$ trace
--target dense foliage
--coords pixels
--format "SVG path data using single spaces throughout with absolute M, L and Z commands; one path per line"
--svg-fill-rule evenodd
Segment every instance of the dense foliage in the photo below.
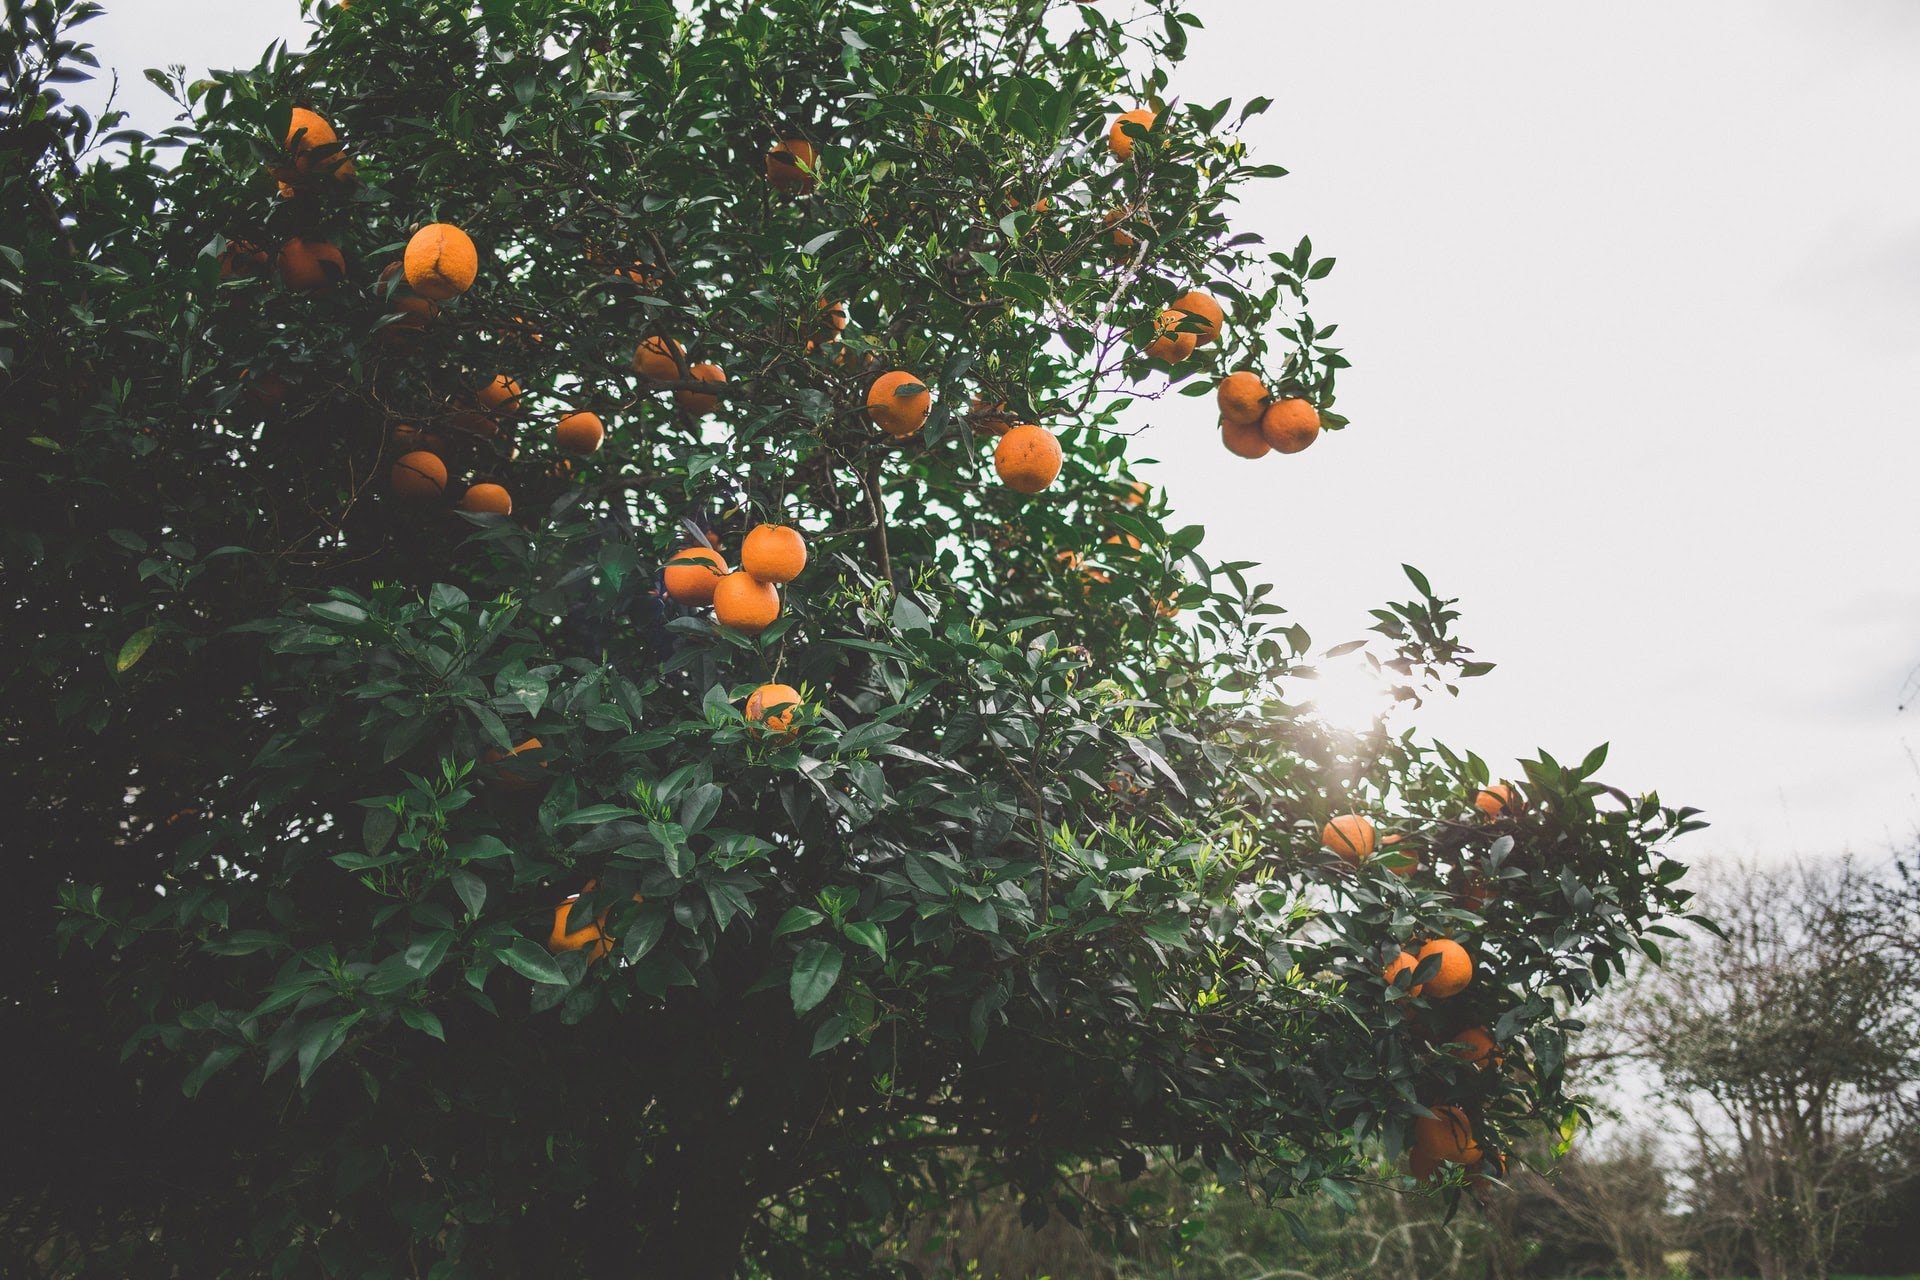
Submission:
M 1198 21 L 1179 6 L 853 0 L 370 0 L 318 5 L 309 49 L 175 88 L 191 119 L 152 138 L 62 104 L 56 86 L 86 74 L 81 0 L 8 0 L 0 261 L 6 654 L 0 699 L 17 800 L 4 837 L 19 925 L 6 936 L 5 1091 L 23 1113 L 1 1216 L 14 1267 L 57 1274 L 208 1275 L 877 1274 L 871 1245 L 913 1213 L 977 1183 L 1011 1183 L 1036 1221 L 1055 1211 L 1125 1235 L 1126 1214 L 1081 1203 L 1060 1173 L 1094 1164 L 1131 1176 L 1155 1152 L 1270 1196 L 1333 1192 L 1400 1155 L 1427 1103 L 1461 1105 L 1485 1150 L 1566 1125 L 1565 1016 L 1686 900 L 1658 846 L 1688 819 L 1544 757 L 1526 766 L 1525 808 L 1489 817 L 1471 804 L 1484 764 L 1383 730 L 1342 735 L 1301 714 L 1311 643 L 1237 564 L 1210 564 L 1127 469 L 1139 393 L 1204 393 L 1236 367 L 1333 412 L 1340 358 L 1304 298 L 1332 263 L 1228 228 L 1234 191 L 1281 171 L 1249 158 L 1236 128 L 1267 102 L 1202 104 L 1169 79 Z M 763 519 L 798 525 L 813 548 L 773 627 L 746 637 L 662 596 L 660 570 L 700 530 L 728 549 Z M 1416 598 L 1377 613 L 1373 656 L 1413 700 L 1481 670 L 1451 636 L 1452 611 L 1415 572 Z M 381 277 L 422 223 L 459 225 L 479 244 L 479 282 L 435 309 Z M 1137 354 L 1169 300 L 1197 286 L 1228 304 L 1226 336 L 1171 371 Z M 388 492 L 394 455 L 424 445 L 445 458 L 451 485 L 505 484 L 515 513 L 479 516 Z M 1442 933 L 1470 945 L 1475 981 L 1445 1002 L 1386 985 L 1385 960 Z M 1031 498 L 994 479 L 993 429 L 1040 421 L 1066 448 L 1060 479 Z M 903 442 L 873 428 L 864 396 L 881 369 L 905 369 L 934 392 L 925 431 Z M 1320 846 L 1322 822 L 1369 812 L 1402 852 L 1351 866 Z M 744 720 L 747 692 L 776 679 L 806 695 L 793 742 Z M 607 447 L 578 459 L 555 450 L 553 422 L 578 409 L 607 422 Z M 303 158 L 285 147 L 293 107 L 324 116 L 344 152 Z M 282 245 L 337 245 L 321 288 L 290 288 Z M 1477 1070 L 1440 1047 L 1473 1024 L 1494 1029 L 1505 1067 Z M 727 370 L 711 416 L 669 394 L 693 361 Z M 1142 103 L 1165 107 L 1123 163 L 1109 152 L 1111 116 Z M 634 374 L 635 344 L 657 335 L 685 344 L 679 379 Z M 769 146 L 810 141 L 818 172 L 768 181 Z M 549 948 L 557 907 L 571 930 L 603 918 L 608 947 Z M 501 374 L 524 392 L 488 414 L 474 396 Z M 826 300 L 849 303 L 845 333 L 822 326 Z

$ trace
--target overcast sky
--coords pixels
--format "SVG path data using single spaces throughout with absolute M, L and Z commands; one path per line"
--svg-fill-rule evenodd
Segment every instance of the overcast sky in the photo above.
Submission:
M 1897 0 L 1630 0 L 1604 5 L 1216 0 L 1174 90 L 1197 101 L 1269 95 L 1278 102 L 1249 132 L 1258 157 L 1293 170 L 1247 202 L 1241 224 L 1289 247 L 1305 232 L 1340 264 L 1315 293 L 1315 320 L 1336 322 L 1351 360 L 1339 406 L 1356 425 L 1298 455 L 1243 462 L 1221 450 L 1205 402 L 1173 400 L 1148 412 L 1141 444 L 1183 519 L 1207 524 L 1213 558 L 1260 560 L 1299 619 L 1327 644 L 1362 634 L 1369 606 L 1407 592 L 1398 564 L 1411 561 L 1462 604 L 1464 637 L 1500 669 L 1418 723 L 1504 768 L 1541 746 L 1565 760 L 1610 740 L 1608 781 L 1704 808 L 1716 826 L 1690 844 L 1694 857 L 1854 852 L 1878 861 L 1920 825 L 1920 710 L 1895 711 L 1907 675 L 1920 661 L 1920 410 L 1920 5 Z M 107 0 L 110 14 L 85 28 L 146 128 L 165 124 L 164 103 L 138 73 L 152 64 L 251 65 L 271 38 L 301 39 L 293 0 Z

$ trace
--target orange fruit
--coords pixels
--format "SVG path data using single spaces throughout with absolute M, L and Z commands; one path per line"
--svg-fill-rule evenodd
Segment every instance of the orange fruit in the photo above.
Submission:
M 826 343 L 837 339 L 847 328 L 850 319 L 846 302 L 834 303 L 822 295 L 818 304 L 820 322 L 813 337 L 809 340 L 810 344 Z
M 402 331 L 421 329 L 438 314 L 436 303 L 409 292 L 400 292 L 392 283 L 402 270 L 402 264 L 397 261 L 386 266 L 379 277 L 376 292 L 389 308 L 389 314 L 398 317 L 382 326 L 379 334 L 390 341 L 403 336 Z
M 1468 986 L 1473 976 L 1473 963 L 1465 949 L 1458 943 L 1446 938 L 1437 938 L 1427 943 L 1417 955 L 1421 961 L 1437 954 L 1440 958 L 1440 969 L 1425 985 L 1427 996 L 1434 998 L 1447 998 L 1457 994 Z
M 1521 801 L 1516 791 L 1509 784 L 1499 783 L 1479 791 L 1474 798 L 1474 807 L 1490 817 L 1497 817 L 1503 814 L 1518 812 L 1521 807 Z
M 445 423 L 454 430 L 481 437 L 492 437 L 500 435 L 500 425 L 494 418 L 474 407 L 454 408 L 447 416 Z
M 1491 887 L 1483 877 L 1476 875 L 1470 875 L 1455 893 L 1460 905 L 1471 912 L 1482 913 L 1492 898 Z
M 1144 349 L 1147 356 L 1170 364 L 1179 363 L 1191 355 L 1195 346 L 1196 334 L 1181 331 L 1180 326 L 1187 320 L 1185 311 L 1168 310 L 1161 313 L 1155 324 L 1155 337 Z
M 461 510 L 472 513 L 510 515 L 512 510 L 511 496 L 503 486 L 492 483 L 481 483 L 470 486 L 459 504 Z
M 1387 965 L 1383 972 L 1384 979 L 1390 987 L 1402 973 L 1409 973 L 1418 967 L 1418 958 L 1411 953 L 1403 950 Z M 1422 984 L 1414 983 L 1409 986 L 1407 993 L 1409 997 L 1419 996 L 1422 991 Z
M 1150 486 L 1140 481 L 1134 480 L 1126 482 L 1126 487 L 1120 492 L 1120 499 L 1123 505 L 1131 507 L 1143 505 L 1150 497 L 1151 491 Z
M 1500 1059 L 1496 1043 L 1486 1026 L 1476 1026 L 1459 1031 L 1451 1037 L 1452 1048 L 1448 1052 L 1454 1057 L 1473 1066 L 1499 1065 Z
M 352 162 L 343 156 L 336 132 L 324 118 L 311 110 L 296 107 L 292 111 L 285 145 L 295 157 L 295 173 L 305 173 L 315 169 L 329 174 L 337 180 L 351 180 L 354 173 Z M 275 168 L 274 173 L 285 173 L 285 169 Z M 283 199 L 291 193 L 282 190 Z
M 476 393 L 476 400 L 484 408 L 502 415 L 512 415 L 518 411 L 523 391 L 514 380 L 503 374 L 495 377 Z
M 755 728 L 755 732 L 764 732 L 774 736 L 776 740 L 790 740 L 797 735 L 793 727 L 794 719 L 803 702 L 799 691 L 786 684 L 763 684 L 751 694 L 746 704 L 745 717 Z
M 1465 1113 L 1457 1106 L 1431 1106 L 1432 1117 L 1419 1117 L 1414 1120 L 1414 1150 L 1430 1160 L 1470 1164 L 1482 1158 L 1482 1152 L 1473 1138 L 1471 1124 Z
M 1416 1147 L 1408 1153 L 1409 1169 L 1413 1177 L 1424 1182 L 1433 1178 L 1439 1171 L 1444 1162 L 1438 1157 Z
M 1134 235 L 1123 229 L 1123 224 L 1137 212 L 1135 208 L 1125 205 L 1113 207 L 1103 218 L 1103 229 L 1110 230 L 1113 246 L 1124 251 L 1132 248 L 1139 242 Z
M 580 411 L 568 415 L 560 419 L 555 428 L 557 445 L 564 451 L 583 455 L 595 452 L 602 446 L 605 436 L 603 424 L 595 413 Z
M 391 488 L 396 496 L 411 501 L 423 502 L 441 497 L 448 479 L 444 462 L 434 454 L 423 450 L 404 454 L 394 462 L 390 475 Z
M 921 430 L 930 414 L 931 406 L 930 389 L 912 374 L 902 371 L 894 371 L 882 375 L 870 386 L 866 399 L 867 409 L 874 422 L 891 435 L 900 438 L 909 437 Z
M 1419 868 L 1419 860 L 1412 844 L 1404 848 L 1398 848 L 1404 843 L 1404 837 L 1396 832 L 1382 838 L 1381 843 L 1383 850 L 1396 853 L 1395 864 L 1389 868 L 1396 874 L 1406 877 L 1413 875 Z
M 1109 148 L 1113 155 L 1122 160 L 1130 159 L 1134 149 L 1135 139 L 1124 131 L 1124 125 L 1135 124 L 1150 130 L 1155 118 L 1155 111 L 1143 108 L 1125 112 L 1116 117 L 1109 127 L 1108 136 Z
M 1031 423 L 1014 427 L 1001 438 L 994 452 L 995 467 L 1003 483 L 1021 493 L 1034 494 L 1048 487 L 1059 474 L 1063 463 L 1063 452 L 1057 439 L 1046 429 Z
M 590 947 L 589 964 L 610 954 L 614 941 L 605 936 L 603 930 L 607 915 L 604 910 L 596 920 L 571 931 L 567 927 L 573 905 L 578 899 L 578 895 L 571 895 L 556 907 L 548 947 L 554 952 L 580 950 Z
M 719 396 L 688 390 L 677 390 L 675 394 L 676 403 L 698 417 L 713 412 L 720 400 Z M 693 378 L 705 382 L 724 383 L 726 379 L 724 372 L 716 365 L 709 363 L 693 364 L 689 371 Z
M 1222 442 L 1229 451 L 1241 457 L 1252 459 L 1260 458 L 1271 452 L 1271 446 L 1257 424 L 1236 424 L 1223 417 L 1220 421 Z
M 249 241 L 232 239 L 219 256 L 221 279 L 226 280 L 238 275 L 256 275 L 264 272 L 268 264 L 268 257 L 264 250 Z
M 652 263 L 636 260 L 628 267 L 612 267 L 612 274 L 622 277 L 644 290 L 653 291 L 662 288 L 665 283 L 665 278 Z
M 1209 294 L 1192 289 L 1171 303 L 1172 309 L 1200 319 L 1206 326 L 1194 334 L 1196 346 L 1205 346 L 1217 341 L 1222 331 L 1225 315 L 1221 304 Z
M 326 119 L 306 108 L 294 107 L 292 111 L 285 146 L 297 156 L 316 148 L 337 142 L 337 135 Z
M 783 584 L 791 581 L 801 573 L 807 561 L 807 547 L 802 535 L 795 528 L 774 524 L 760 524 L 748 533 L 740 548 L 740 567 L 762 582 Z
M 1265 411 L 1269 391 L 1259 377 L 1246 369 L 1229 373 L 1217 386 L 1216 397 L 1222 419 L 1237 426 L 1254 426 L 1259 424 Z
M 498 765 L 503 761 L 525 753 L 530 754 L 539 752 L 543 747 L 538 737 L 531 737 L 505 754 L 490 748 L 483 755 L 484 762 L 489 765 Z M 496 768 L 490 771 L 491 780 L 506 790 L 521 790 L 535 785 L 534 780 L 509 770 Z M 540 768 L 546 768 L 545 761 L 539 761 Z
M 1260 421 L 1261 431 L 1273 448 L 1284 454 L 1298 453 L 1313 443 L 1320 431 L 1320 417 L 1313 405 L 1303 399 L 1290 397 L 1277 400 L 1266 409 Z
M 636 347 L 632 364 L 634 371 L 647 378 L 659 381 L 672 381 L 681 379 L 681 363 L 684 359 L 684 351 L 678 343 L 661 335 L 655 335 L 644 340 Z
M 766 172 L 769 183 L 778 191 L 808 195 L 817 185 L 817 177 L 811 171 L 816 163 L 817 155 L 813 143 L 798 139 L 782 139 L 772 147 L 766 156 Z
M 704 605 L 713 603 L 716 586 L 728 569 L 723 557 L 710 547 L 689 546 L 676 551 L 671 559 L 675 561 L 698 561 L 702 563 L 669 563 L 663 570 L 664 586 L 669 597 L 680 604 Z
M 295 237 L 284 244 L 278 256 L 278 268 L 283 283 L 288 290 L 301 291 L 317 289 L 336 283 L 345 277 L 346 267 L 344 256 L 338 248 L 330 243 Z
M 409 285 L 422 297 L 435 301 L 443 301 L 466 292 L 476 280 L 478 264 L 477 250 L 471 238 L 461 228 L 445 223 L 433 223 L 422 228 L 411 237 L 404 253 L 403 266 Z
M 781 609 L 779 593 L 773 584 L 764 582 L 742 569 L 737 569 L 718 579 L 713 590 L 714 619 L 722 625 L 749 635 L 757 635 L 777 620 Z
M 1372 854 L 1376 846 L 1376 831 L 1371 821 L 1362 815 L 1348 814 L 1333 818 L 1322 829 L 1322 843 L 1349 861 L 1358 863 Z

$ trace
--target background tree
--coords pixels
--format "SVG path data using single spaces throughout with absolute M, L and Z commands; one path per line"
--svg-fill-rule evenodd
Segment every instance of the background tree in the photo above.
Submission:
M 1280 173 L 1247 157 L 1235 124 L 1269 105 L 1181 102 L 1169 77 L 1198 19 L 1167 2 L 1123 23 L 1095 4 L 752 0 L 364 0 L 318 7 L 311 47 L 176 89 L 189 119 L 151 139 L 61 104 L 56 86 L 86 72 L 83 0 L 9 0 L 0 286 L 6 287 L 4 723 L 22 804 L 4 837 L 20 900 L 60 911 L 8 939 L 7 1096 L 28 1100 L 3 1205 L 13 1269 L 66 1275 L 875 1274 L 882 1228 L 977 1184 L 1010 1187 L 1030 1223 L 1056 1212 L 1118 1234 L 1134 1216 L 1074 1190 L 1090 1168 L 1132 1179 L 1151 1153 L 1269 1197 L 1335 1191 L 1417 1140 L 1467 1160 L 1568 1120 L 1564 1018 L 1688 899 L 1658 847 L 1689 819 L 1543 756 L 1498 793 L 1479 759 L 1400 736 L 1334 734 L 1298 713 L 1311 639 L 1132 479 L 1119 414 L 1142 394 L 1209 393 L 1227 371 L 1236 450 L 1296 449 L 1333 427 L 1338 354 L 1304 300 L 1331 261 L 1233 233 L 1223 214 L 1242 184 Z M 1451 607 L 1411 570 L 1417 598 L 1378 610 L 1370 655 L 1413 699 L 1483 669 L 1451 635 Z M 761 523 L 803 529 L 810 559 L 783 589 L 732 576 L 713 615 L 690 599 L 707 539 L 732 562 Z M 1353 810 L 1399 844 L 1328 851 L 1322 824 Z M 1469 946 L 1451 961 L 1388 962 L 1445 934 Z M 1482 1026 L 1500 1050 L 1469 1061 L 1447 1045 Z
M 1666 964 L 1635 985 L 1627 1028 L 1638 1052 L 1658 1070 L 1664 1101 L 1685 1117 L 1691 1137 L 1689 1205 L 1700 1246 L 1718 1274 L 1753 1266 L 1763 1278 L 1825 1276 L 1836 1254 L 1913 1172 L 1909 1152 L 1920 1076 L 1920 1008 L 1905 977 L 1915 938 L 1900 934 L 1916 917 L 1900 895 L 1910 880 L 1876 882 L 1847 861 L 1836 867 L 1745 868 L 1710 882 L 1709 909 L 1725 937 L 1695 936 L 1669 949 Z

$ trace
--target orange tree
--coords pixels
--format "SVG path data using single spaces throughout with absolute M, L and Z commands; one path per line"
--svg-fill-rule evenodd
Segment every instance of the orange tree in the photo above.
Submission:
M 1178 4 L 827 0 L 365 0 L 316 6 L 309 48 L 175 89 L 184 123 L 147 137 L 63 104 L 58 85 L 88 74 L 83 0 L 8 0 L 3 239 L 5 726 L 16 789 L 5 837 L 12 893 L 4 1083 L 18 1122 L 2 1213 L 15 1266 L 60 1274 L 213 1275 L 878 1274 L 898 1222 L 989 1183 L 1120 1239 L 1152 1206 L 1083 1202 L 1066 1174 L 1136 1175 L 1151 1156 L 1286 1198 L 1384 1175 L 1401 1155 L 1457 1187 L 1523 1136 L 1578 1116 L 1561 1075 L 1566 1019 L 1687 899 L 1659 845 L 1690 819 L 1542 756 L 1500 792 L 1478 759 L 1401 735 L 1332 733 L 1298 710 L 1310 639 L 1131 476 L 1122 416 L 1140 395 L 1220 393 L 1219 466 L 1276 466 L 1332 428 L 1339 356 L 1304 304 L 1331 261 L 1229 229 L 1234 193 L 1281 171 L 1250 159 L 1236 129 L 1269 103 L 1205 103 L 1170 78 L 1198 21 Z M 1455 613 L 1412 571 L 1416 598 L 1378 610 L 1370 654 L 1410 700 L 1482 670 L 1450 634 Z

